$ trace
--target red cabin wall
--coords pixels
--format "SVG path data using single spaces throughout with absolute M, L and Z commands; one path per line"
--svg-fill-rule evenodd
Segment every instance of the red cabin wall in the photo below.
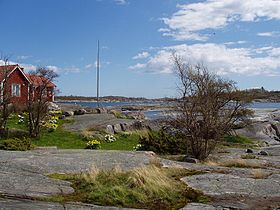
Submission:
M 27 80 L 20 71 L 20 70 L 16 69 L 18 70 L 13 71 L 10 75 L 8 79 L 8 85 L 9 91 L 11 98 L 10 97 L 10 102 L 15 104 L 17 103 L 22 104 L 26 104 L 28 100 L 28 84 L 29 84 Z M 12 84 L 20 84 L 20 96 L 12 96 Z

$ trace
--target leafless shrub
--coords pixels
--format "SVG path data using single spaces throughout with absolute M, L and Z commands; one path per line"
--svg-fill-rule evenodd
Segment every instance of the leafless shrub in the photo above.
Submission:
M 222 78 L 213 73 L 210 73 L 206 67 L 201 64 L 194 66 L 193 65 L 184 63 L 180 57 L 174 55 L 175 70 L 179 80 L 179 84 L 178 87 L 180 95 L 175 111 L 179 114 L 168 122 L 176 128 L 183 138 L 185 138 L 189 148 L 187 152 L 196 158 L 203 160 L 212 152 L 218 142 L 222 140 L 224 135 L 232 130 L 236 124 L 246 121 L 248 115 L 253 114 L 245 107 L 251 100 L 244 92 L 238 91 L 233 81 L 229 81 Z

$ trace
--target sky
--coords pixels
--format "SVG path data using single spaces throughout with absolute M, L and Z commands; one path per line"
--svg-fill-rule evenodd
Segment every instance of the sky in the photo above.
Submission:
M 33 70 L 40 66 L 45 66 L 55 71 L 60 75 L 57 79 L 56 83 L 61 95 L 73 95 L 96 96 L 96 67 L 97 41 L 100 40 L 100 55 L 101 69 L 100 96 L 112 95 L 153 98 L 164 97 L 176 97 L 177 93 L 173 62 L 171 56 L 174 51 L 186 62 L 193 64 L 202 63 L 210 70 L 225 78 L 236 81 L 238 88 L 242 89 L 260 87 L 270 90 L 280 90 L 280 0 L 208 0 L 204 1 L 184 0 L 0 0 L 0 18 L 1 22 L 0 37 L 0 55 L 9 56 L 10 64 L 17 63 L 24 67 L 26 72 Z

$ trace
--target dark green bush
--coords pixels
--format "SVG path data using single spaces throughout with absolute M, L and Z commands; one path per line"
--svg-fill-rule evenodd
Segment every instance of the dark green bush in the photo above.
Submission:
M 158 132 L 154 131 L 150 131 L 149 130 L 148 137 L 141 137 L 139 141 L 140 147 L 138 150 L 152 151 L 159 154 L 186 154 L 187 150 L 187 145 L 185 141 L 177 135 L 175 134 L 173 135 L 169 133 L 164 129 L 160 129 Z
M 8 134 L 7 138 L 11 139 L 18 138 L 28 137 L 29 136 L 29 132 L 21 129 L 11 128 L 8 130 Z
M 5 150 L 23 151 L 29 150 L 33 148 L 32 144 L 31 139 L 27 138 L 17 139 L 19 138 L 15 138 L 13 139 L 9 139 L 3 140 L 0 144 L 0 149 Z

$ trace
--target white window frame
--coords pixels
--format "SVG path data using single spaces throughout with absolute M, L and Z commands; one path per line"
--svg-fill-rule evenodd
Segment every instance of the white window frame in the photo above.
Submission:
M 12 89 L 12 96 L 19 97 L 21 96 L 21 86 L 22 85 L 18 84 L 13 83 L 11 87 Z

